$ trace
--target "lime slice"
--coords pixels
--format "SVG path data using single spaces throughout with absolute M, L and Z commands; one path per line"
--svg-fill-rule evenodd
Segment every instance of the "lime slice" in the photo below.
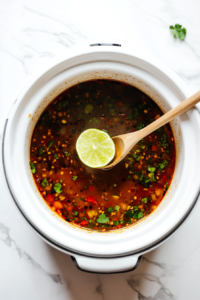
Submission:
M 76 149 L 80 159 L 84 164 L 92 168 L 99 168 L 107 165 L 114 158 L 115 154 L 115 146 L 113 141 L 109 135 L 105 132 L 101 130 L 95 129 L 92 129 L 94 128 L 83 131 L 77 140 L 76 145 Z

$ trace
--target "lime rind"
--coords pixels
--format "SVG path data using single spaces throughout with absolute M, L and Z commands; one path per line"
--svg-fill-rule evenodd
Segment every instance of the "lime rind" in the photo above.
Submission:
M 86 165 L 92 168 L 98 168 L 106 166 L 110 162 L 111 162 L 115 155 L 115 146 L 113 141 L 109 135 L 109 134 L 105 132 L 98 129 L 93 128 L 83 131 L 77 140 L 76 145 L 76 149 L 79 157 L 82 162 Z

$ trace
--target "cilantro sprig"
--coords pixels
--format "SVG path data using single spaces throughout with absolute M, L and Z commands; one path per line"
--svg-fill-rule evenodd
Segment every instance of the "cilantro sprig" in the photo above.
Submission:
M 182 25 L 178 24 L 175 24 L 175 26 L 171 25 L 172 26 L 169 26 L 171 34 L 172 34 L 174 38 L 177 38 L 182 41 L 185 39 L 187 30 L 185 29 L 187 28 L 183 28 Z
M 98 223 L 102 223 L 103 224 L 109 222 L 109 218 L 107 217 L 106 216 L 103 212 L 102 214 L 100 214 L 98 219 L 97 220 Z

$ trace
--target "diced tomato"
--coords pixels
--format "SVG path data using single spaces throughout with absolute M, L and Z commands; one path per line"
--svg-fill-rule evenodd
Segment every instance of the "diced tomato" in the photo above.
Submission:
M 95 190 L 95 186 L 91 186 L 93 185 L 89 186 L 89 188 L 90 192 L 94 192 Z
M 157 148 L 154 144 L 152 147 L 152 151 L 157 151 Z
M 95 204 L 97 204 L 97 202 L 95 198 L 95 197 L 92 196 L 88 196 L 87 199 L 88 202 Z
M 48 194 L 47 196 L 47 200 L 51 203 L 55 202 L 54 201 L 54 196 L 52 194 Z
M 71 212 L 72 210 L 72 205 L 69 205 L 67 208 L 67 212 Z
M 88 221 L 84 220 L 82 220 L 80 224 L 82 226 L 86 226 L 88 223 Z

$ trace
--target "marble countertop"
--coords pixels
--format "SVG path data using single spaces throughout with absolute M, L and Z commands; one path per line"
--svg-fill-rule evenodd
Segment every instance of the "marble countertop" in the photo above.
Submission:
M 173 70 L 181 77 L 192 93 L 200 88 L 200 37 L 199 33 L 200 23 L 200 2 L 196 0 L 187 1 L 183 0 L 142 0 L 103 0 L 99 1 L 63 0 L 34 0 L 1 1 L 0 20 L 0 121 L 1 128 L 12 103 L 24 83 L 33 72 L 57 55 L 64 54 L 68 48 L 81 41 L 92 39 L 102 41 L 110 39 L 122 40 L 129 43 L 135 52 L 153 57 Z M 111 275 L 90 274 L 79 271 L 74 265 L 70 257 L 54 249 L 48 245 L 29 227 L 16 208 L 8 191 L 2 170 L 2 163 L 0 163 L 0 293 L 0 300 L 34 300 L 38 299 L 77 300 L 99 299 L 130 300 L 176 300 L 200 299 L 200 287 L 199 283 L 200 269 L 200 236 L 199 232 L 200 224 L 200 202 L 197 203 L 191 215 L 176 233 L 167 241 L 155 250 L 143 256 L 137 270 L 127 273 Z M 173 38 L 169 31 L 169 25 L 180 24 L 187 28 L 187 38 L 182 42 Z

